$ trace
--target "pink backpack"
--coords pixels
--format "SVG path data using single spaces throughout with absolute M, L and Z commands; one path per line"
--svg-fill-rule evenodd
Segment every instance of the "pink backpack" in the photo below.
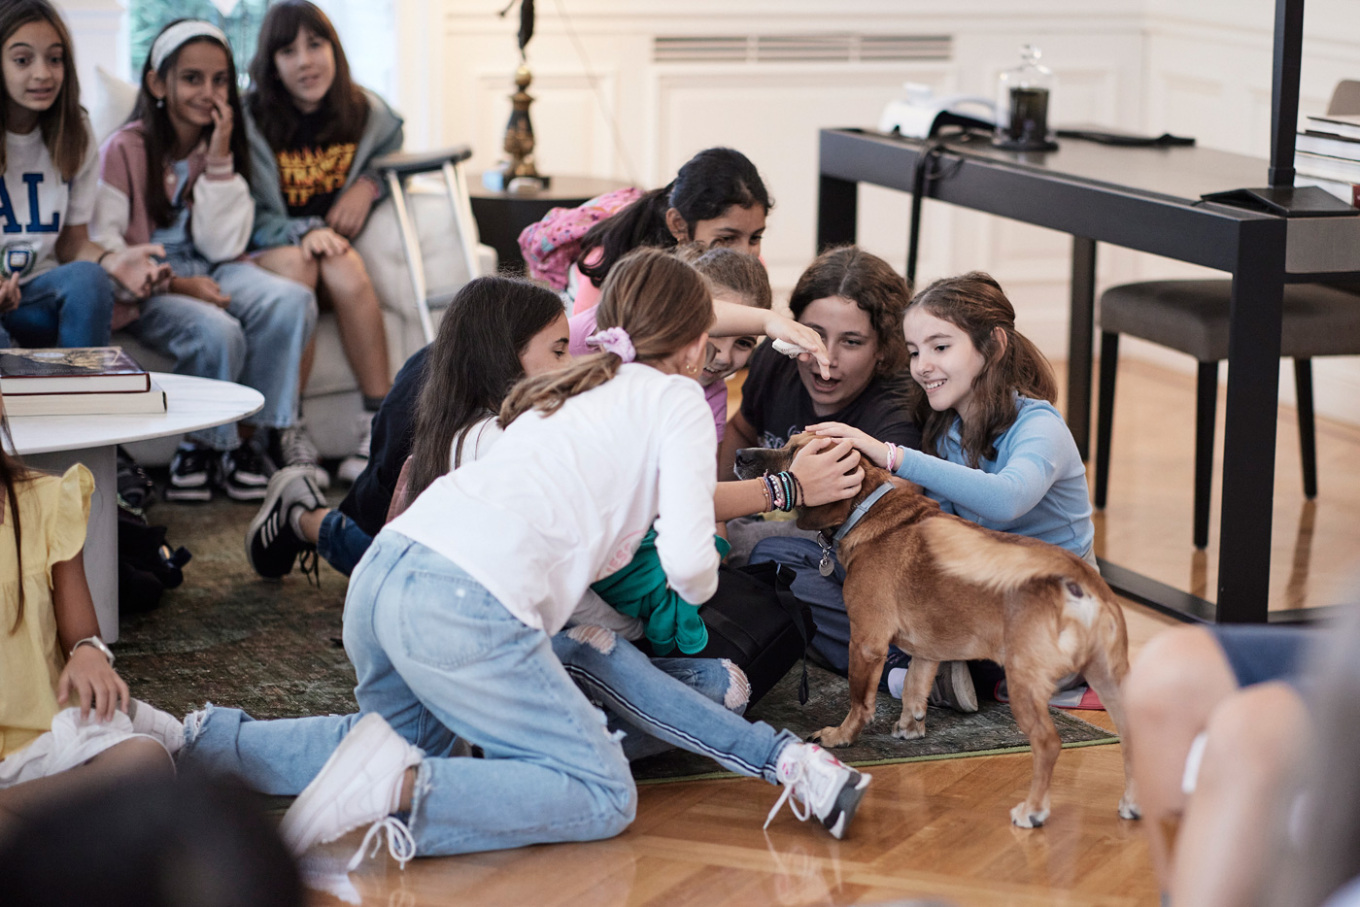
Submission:
M 613 191 L 594 198 L 575 208 L 555 207 L 548 211 L 540 221 L 524 229 L 519 236 L 518 242 L 530 277 L 544 282 L 559 292 L 567 287 L 569 270 L 579 254 L 581 237 L 596 223 L 607 218 L 635 201 L 644 194 L 641 190 L 631 187 Z

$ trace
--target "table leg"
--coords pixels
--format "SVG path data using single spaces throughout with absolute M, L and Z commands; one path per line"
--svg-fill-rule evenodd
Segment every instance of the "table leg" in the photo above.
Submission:
M 84 566 L 99 624 L 101 638 L 111 643 L 118 639 L 119 630 L 116 456 L 114 446 L 26 455 L 27 465 L 48 472 L 60 474 L 77 462 L 84 464 L 93 474 L 96 486 L 91 501 L 84 554 Z
M 819 182 L 817 234 L 817 253 L 830 246 L 856 242 L 857 228 L 858 182 L 822 175 Z
M 1283 219 L 1243 223 L 1232 287 L 1229 333 L 1228 376 L 1216 620 L 1221 623 L 1262 623 L 1267 621 L 1273 508 L 1282 301 L 1286 223 Z
M 1096 240 L 1074 235 L 1072 258 L 1068 361 L 1068 396 L 1066 420 L 1082 459 L 1089 460 L 1092 365 L 1093 359 L 1094 308 L 1096 259 Z

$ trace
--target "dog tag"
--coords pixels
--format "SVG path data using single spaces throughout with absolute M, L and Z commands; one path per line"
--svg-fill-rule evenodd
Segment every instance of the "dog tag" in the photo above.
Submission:
M 828 577 L 832 575 L 835 569 L 830 550 L 824 550 L 823 555 L 818 567 L 820 575 L 824 577 Z

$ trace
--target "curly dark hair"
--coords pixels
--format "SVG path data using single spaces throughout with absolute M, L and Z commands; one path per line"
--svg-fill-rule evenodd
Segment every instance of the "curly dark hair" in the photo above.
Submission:
M 800 277 L 790 297 L 789 307 L 796 320 L 811 303 L 821 298 L 840 297 L 855 302 L 868 316 L 876 337 L 880 355 L 876 370 L 876 376 L 885 377 L 900 373 L 908 363 L 908 356 L 901 325 L 903 315 L 910 298 L 909 284 L 886 261 L 853 245 L 828 248 L 808 266 Z

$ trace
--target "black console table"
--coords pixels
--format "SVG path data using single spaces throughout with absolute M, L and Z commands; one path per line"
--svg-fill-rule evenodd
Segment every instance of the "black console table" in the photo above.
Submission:
M 1317 616 L 1304 611 L 1268 612 L 1268 596 L 1282 298 L 1284 282 L 1331 274 L 1360 272 L 1360 217 L 1288 218 L 1200 201 L 1201 194 L 1262 185 L 1266 161 L 1204 148 L 1120 148 L 1069 139 L 1055 152 L 1025 153 L 999 151 L 984 141 L 946 143 L 932 169 L 940 175 L 926 184 L 925 197 L 1069 233 L 1073 238 L 1067 420 L 1084 458 L 1089 446 L 1096 247 L 1101 241 L 1225 271 L 1233 277 L 1217 602 L 1209 602 L 1103 560 L 1101 570 L 1118 592 L 1183 619 L 1216 622 L 1296 621 Z M 820 132 L 818 247 L 856 241 L 857 186 L 861 181 L 911 193 L 916 165 L 929 146 L 923 141 L 856 129 L 825 129 Z

